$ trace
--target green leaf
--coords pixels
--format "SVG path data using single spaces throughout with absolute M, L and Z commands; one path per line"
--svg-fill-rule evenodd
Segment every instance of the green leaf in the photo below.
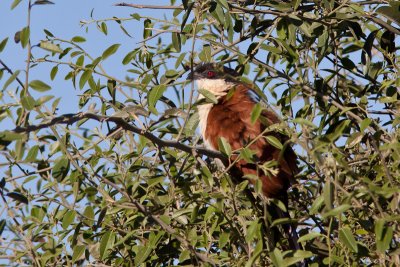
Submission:
M 0 184 L 0 189 L 4 189 L 5 185 L 6 185 L 6 181 L 4 177 L 2 179 L 1 177 Z
M 347 204 L 343 204 L 323 214 L 322 217 L 325 218 L 333 216 L 337 216 L 341 214 L 351 208 L 351 205 Z
M 3 220 L 0 220 L 0 236 L 1 236 L 5 228 L 6 224 L 6 220 L 5 219 L 1 219 Z
M 260 238 L 260 240 L 258 240 L 257 244 L 252 254 L 250 259 L 247 262 L 245 266 L 246 267 L 252 267 L 256 261 L 260 256 L 263 250 L 263 242 Z
M 255 152 L 248 148 L 243 148 L 240 152 L 240 157 L 244 159 L 247 163 L 254 163 L 254 158 Z
M 346 227 L 343 227 L 339 232 L 339 237 L 340 241 L 346 245 L 349 249 L 356 253 L 358 252 L 358 248 L 357 243 L 352 233 L 350 228 Z
M 41 41 L 39 45 L 39 47 L 45 50 L 56 53 L 62 53 L 63 51 L 59 46 L 55 44 L 48 41 Z
M 101 30 L 106 36 L 108 33 L 107 24 L 104 22 L 102 22 L 101 25 Z
M 157 85 L 152 88 L 148 94 L 148 104 L 150 111 L 154 113 L 154 114 L 158 114 L 157 109 L 156 111 L 155 106 L 157 102 L 163 95 L 167 87 L 165 85 L 161 84 L 162 85 Z
M 11 10 L 12 10 L 19 5 L 22 0 L 14 0 L 11 6 Z
M 108 257 L 109 253 L 108 249 L 109 250 L 112 246 L 113 247 L 115 240 L 115 234 L 111 231 L 106 231 L 104 235 L 101 237 L 100 244 L 100 256 L 102 260 L 103 260 Z
M 83 66 L 84 62 L 84 55 L 80 55 L 82 56 L 78 56 L 80 57 L 77 59 L 75 64 L 78 66 Z
M 58 65 L 57 65 L 53 67 L 50 73 L 50 76 L 51 80 L 54 80 L 56 75 L 58 71 Z
M 29 162 L 33 162 L 37 160 L 37 156 L 39 151 L 39 147 L 40 146 L 36 145 L 32 147 L 29 151 L 25 159 L 25 161 Z
M 3 51 L 7 43 L 8 39 L 8 37 L 6 38 L 2 41 L 0 43 L 0 53 Z
M 184 130 L 185 134 L 189 135 L 193 135 L 196 129 L 199 122 L 199 116 L 198 112 L 197 112 L 190 116 L 190 117 L 185 126 Z
M 82 255 L 84 254 L 86 247 L 85 245 L 76 245 L 73 249 L 72 262 L 74 263 L 81 258 Z
M 25 134 L 21 133 L 17 133 L 12 131 L 3 131 L 1 132 L 0 133 L 0 140 L 3 141 L 11 141 L 20 140 L 24 138 Z
M 81 43 L 86 41 L 87 40 L 83 37 L 79 36 L 76 36 L 71 39 L 72 42 Z
M 26 27 L 22 29 L 20 33 L 20 39 L 22 47 L 25 48 L 27 45 L 29 41 L 30 35 L 30 28 L 28 27 Z
M 199 54 L 198 56 L 201 61 L 206 62 L 211 62 L 212 60 L 211 52 L 211 48 L 210 45 L 205 45 L 204 44 L 203 49 Z
M 141 245 L 139 248 L 139 252 L 138 254 L 139 256 L 135 258 L 135 266 L 139 266 L 149 257 L 151 253 L 157 245 L 161 239 L 165 232 L 161 231 L 156 234 L 154 232 L 150 233 L 148 245 L 142 247 Z
M 311 127 L 315 129 L 318 128 L 315 124 L 310 121 L 303 118 L 297 118 L 293 120 L 293 123 L 297 123 L 302 125 L 306 125 Z
M 120 44 L 115 44 L 113 45 L 112 45 L 105 50 L 102 55 L 102 59 L 104 60 L 115 53 L 116 53 L 116 52 L 120 46 Z
M 120 24 L 120 28 L 128 37 L 132 38 L 132 37 L 126 29 L 121 25 Z
M 382 232 L 383 236 L 383 238 L 379 240 L 378 239 L 376 243 L 377 247 L 377 250 L 382 253 L 385 253 L 389 248 L 393 238 L 393 228 L 390 226 L 388 226 L 384 228 Z
M 93 209 L 92 206 L 86 206 L 85 210 L 84 210 L 83 214 L 85 218 L 84 221 L 87 225 L 91 226 L 93 225 L 95 220 L 94 221 L 95 214 Z
M 51 89 L 51 87 L 45 83 L 39 80 L 34 80 L 29 83 L 29 85 L 30 87 L 35 90 L 41 92 L 47 91 Z
M 374 232 L 375 230 L 376 239 L 378 240 L 382 240 L 384 236 L 383 233 L 384 226 L 385 224 L 385 220 L 381 219 L 378 219 L 375 223 Z
M 19 70 L 18 70 L 14 72 L 4 84 L 3 86 L 3 90 L 6 90 L 9 85 L 15 80 L 16 80 L 16 79 L 20 72 Z
M 137 52 L 135 50 L 130 52 L 124 57 L 123 62 L 122 60 L 123 65 L 127 65 L 128 64 L 132 61 L 135 56 Z
M 229 157 L 231 156 L 232 152 L 231 146 L 230 145 L 227 140 L 223 137 L 219 137 L 221 138 L 218 138 L 218 142 L 219 150 L 223 153 Z
M 54 37 L 54 36 L 51 32 L 46 29 L 42 30 L 44 31 L 46 35 L 50 37 Z
M 183 61 L 186 55 L 186 53 L 181 53 L 183 54 L 180 54 L 175 63 L 175 67 L 177 70 Z
M 307 234 L 300 237 L 298 240 L 299 243 L 314 239 L 318 237 L 324 236 L 322 234 L 315 232 L 311 232 Z
M 84 86 L 89 79 L 92 75 L 92 72 L 94 72 L 90 69 L 86 69 L 88 70 L 85 70 L 81 76 L 80 80 L 79 81 L 79 85 L 80 89 L 83 89 Z
M 183 32 L 184 29 L 191 12 L 194 5 L 194 2 L 189 2 L 187 6 L 186 11 L 182 18 L 181 28 L 181 32 Z
M 214 94 L 207 90 L 201 88 L 197 90 L 199 91 L 198 92 L 205 97 L 208 102 L 210 102 L 214 104 L 218 104 L 218 100 L 215 96 Z
M 55 3 L 48 0 L 36 0 L 34 4 L 35 5 L 46 5 L 53 4 Z
M 229 10 L 229 6 L 226 0 L 216 0 L 217 2 L 218 3 L 228 10 Z
M 263 109 L 260 103 L 257 103 L 253 108 L 251 112 L 251 123 L 254 124 L 258 119 L 262 112 L 262 108 Z
M 39 97 L 36 101 L 35 106 L 40 106 L 45 103 L 54 98 L 54 96 L 50 95 L 47 95 Z
M 251 242 L 255 240 L 258 237 L 260 233 L 261 225 L 258 220 L 253 220 L 255 221 L 250 222 L 248 227 L 247 230 L 245 239 L 247 242 Z
M 181 50 L 181 38 L 179 33 L 173 32 L 172 35 L 172 42 L 173 46 L 178 54 Z
M 64 177 L 65 178 L 68 173 L 70 167 L 70 163 L 68 158 L 65 156 L 60 156 L 60 157 L 56 159 L 55 163 L 52 170 L 52 175 L 57 181 L 61 181 Z
M 281 149 L 283 148 L 283 146 L 279 140 L 275 136 L 269 135 L 267 136 L 265 136 L 265 138 L 269 144 L 270 144 L 276 148 Z
M 153 248 L 149 246 L 138 246 L 138 254 L 136 258 L 135 256 L 134 266 L 141 266 L 141 265 L 149 256 L 153 250 Z
M 107 208 L 103 208 L 100 213 L 97 220 L 96 227 L 100 227 L 107 213 Z
M 309 251 L 297 250 L 294 254 L 294 256 L 292 257 L 285 258 L 282 263 L 282 266 L 295 266 L 295 264 L 302 261 L 306 258 L 309 258 L 313 256 L 313 253 Z
M 22 194 L 18 192 L 10 192 L 5 195 L 17 201 L 22 203 L 27 204 L 29 203 L 28 198 Z
M 324 203 L 324 197 L 321 195 L 317 197 L 314 201 L 310 209 L 310 214 L 314 215 L 315 213 L 316 215 Z
M 74 220 L 76 215 L 76 212 L 73 210 L 68 210 L 63 217 L 62 222 L 62 227 L 63 229 L 67 229 L 71 224 Z
M 150 19 L 146 19 L 145 21 L 144 19 L 144 25 L 143 38 L 145 39 L 151 36 L 152 36 L 152 30 L 148 28 L 152 28 L 152 24 Z
M 21 105 L 27 110 L 33 110 L 35 108 L 36 102 L 33 98 L 32 96 L 28 95 L 21 97 Z
M 364 131 L 372 122 L 373 121 L 369 118 L 366 118 L 361 122 L 360 127 L 360 132 L 364 132 Z
M 283 257 L 282 253 L 278 248 L 274 248 L 274 249 L 271 253 L 270 251 L 270 255 L 269 255 L 274 266 L 278 266 L 279 267 L 284 266 L 283 263 Z
M 400 25 L 400 3 L 397 1 L 391 1 L 390 4 L 390 6 L 382 6 L 377 9 L 376 12 L 395 22 Z

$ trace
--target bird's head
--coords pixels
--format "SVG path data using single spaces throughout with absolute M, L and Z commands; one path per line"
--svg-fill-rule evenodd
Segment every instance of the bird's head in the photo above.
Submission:
M 196 82 L 199 89 L 204 89 L 209 91 L 213 93 L 218 96 L 223 94 L 228 91 L 235 82 L 235 77 L 240 75 L 232 69 L 215 63 L 204 63 L 195 67 L 195 69 L 188 75 L 188 79 Z

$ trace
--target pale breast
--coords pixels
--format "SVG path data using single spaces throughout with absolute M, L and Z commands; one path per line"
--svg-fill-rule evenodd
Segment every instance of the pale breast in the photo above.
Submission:
M 211 104 L 206 104 L 198 106 L 199 122 L 199 124 L 200 132 L 203 138 L 204 144 L 207 148 L 211 149 L 215 149 L 215 148 L 211 146 L 211 144 L 208 139 L 207 139 L 205 134 L 207 126 L 207 121 L 209 113 L 213 105 Z

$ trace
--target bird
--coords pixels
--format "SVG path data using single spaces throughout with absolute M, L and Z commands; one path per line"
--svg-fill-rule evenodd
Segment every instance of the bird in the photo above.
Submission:
M 218 140 L 224 138 L 234 151 L 247 147 L 254 153 L 252 162 L 234 155 L 231 156 L 231 161 L 235 162 L 233 168 L 235 176 L 239 173 L 243 177 L 258 177 L 262 184 L 262 192 L 265 197 L 280 200 L 288 208 L 288 190 L 299 171 L 297 164 L 297 157 L 289 143 L 289 137 L 280 131 L 270 131 L 268 127 L 280 124 L 281 120 L 275 112 L 268 108 L 263 109 L 259 117 L 252 121 L 251 113 L 259 101 L 252 84 L 243 82 L 238 79 L 239 74 L 234 70 L 217 63 L 203 63 L 196 66 L 188 76 L 188 80 L 196 82 L 199 91 L 205 90 L 214 95 L 217 101 L 213 103 L 208 102 L 198 106 L 199 122 L 200 131 L 206 147 L 213 150 L 218 150 Z M 284 225 L 283 227 L 289 241 L 290 249 L 299 250 L 297 234 L 294 225 Z M 289 213 L 276 207 L 269 210 L 273 218 L 290 218 Z M 276 170 L 272 172 L 265 172 L 259 166 L 267 162 L 274 162 Z M 282 145 L 282 149 L 268 141 L 268 137 L 273 137 L 273 141 L 277 139 Z M 200 100 L 205 97 L 200 93 Z M 255 183 L 254 178 L 249 181 Z

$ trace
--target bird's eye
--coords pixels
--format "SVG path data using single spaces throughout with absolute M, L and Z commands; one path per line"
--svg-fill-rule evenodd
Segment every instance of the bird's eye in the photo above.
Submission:
M 209 78 L 213 78 L 215 76 L 215 72 L 213 71 L 208 71 L 207 74 L 208 79 Z

